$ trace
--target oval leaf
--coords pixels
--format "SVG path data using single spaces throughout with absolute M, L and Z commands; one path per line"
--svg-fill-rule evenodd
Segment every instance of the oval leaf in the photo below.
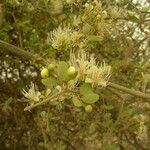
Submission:
M 51 77 L 44 79 L 41 80 L 42 84 L 51 89 L 51 88 L 55 87 L 57 83 L 56 82 L 55 78 Z
M 81 85 L 80 88 L 80 94 L 82 95 L 86 95 L 88 93 L 93 93 L 92 88 L 90 84 L 84 83 L 86 84 Z
M 93 43 L 98 42 L 99 43 L 103 41 L 103 38 L 101 36 L 91 35 L 90 36 L 89 35 L 87 39 L 89 43 Z
M 60 80 L 64 81 L 67 80 L 68 76 L 67 73 L 68 67 L 69 67 L 67 63 L 63 61 L 61 61 L 58 65 L 56 70 L 57 74 L 57 75 L 59 79 Z
M 82 102 L 76 97 L 73 97 L 72 100 L 73 103 L 75 105 L 73 106 L 80 107 L 82 106 Z
M 99 99 L 99 95 L 94 93 L 87 93 L 87 94 L 83 96 L 82 101 L 87 104 L 92 104 L 98 101 Z

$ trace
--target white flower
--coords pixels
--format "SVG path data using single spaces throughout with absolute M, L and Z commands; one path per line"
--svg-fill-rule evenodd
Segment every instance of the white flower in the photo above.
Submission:
M 89 67 L 89 61 L 88 63 L 89 56 L 82 50 L 81 49 L 78 53 L 77 58 L 73 52 L 71 52 L 70 57 L 70 61 L 69 62 L 70 66 L 74 66 L 78 73 L 78 76 L 76 77 L 82 78 L 86 73 Z
M 25 97 L 29 100 L 31 100 L 37 102 L 40 100 L 41 93 L 38 91 L 37 92 L 37 88 L 32 82 L 31 85 L 29 89 L 28 88 L 28 92 L 24 90 L 22 92 Z
M 105 62 L 101 63 L 101 65 L 100 66 L 98 62 L 97 64 L 95 57 L 94 59 L 94 56 L 87 54 L 82 50 L 80 51 L 79 51 L 77 56 L 77 58 L 73 52 L 70 55 L 70 59 L 69 64 L 72 66 L 74 66 L 78 73 L 77 78 L 80 78 L 85 79 L 85 82 L 90 83 L 93 85 L 97 85 L 99 86 L 106 87 L 108 81 L 110 77 L 111 70 L 111 66 L 105 64 Z
M 69 46 L 71 43 L 71 38 L 70 38 L 72 34 L 72 30 L 68 27 L 63 27 L 65 28 L 60 27 L 59 26 L 56 30 L 52 31 L 53 32 L 49 34 L 48 37 L 47 41 L 52 43 L 52 47 L 56 49 L 60 49 L 64 47 Z
M 110 75 L 111 67 L 106 65 L 105 63 L 101 64 L 101 66 L 96 66 L 95 63 L 93 63 L 89 70 L 87 72 L 87 76 L 85 80 L 85 82 L 90 83 L 92 83 L 92 85 L 96 85 L 104 87 L 106 87 L 108 79 L 109 79 Z

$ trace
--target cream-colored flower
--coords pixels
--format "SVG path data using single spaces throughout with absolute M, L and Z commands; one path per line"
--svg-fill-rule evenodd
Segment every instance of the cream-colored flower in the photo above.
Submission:
M 70 66 L 74 66 L 78 73 L 77 77 L 80 78 L 80 77 L 83 78 L 89 68 L 89 61 L 88 63 L 89 56 L 82 50 L 80 51 L 79 51 L 77 56 L 77 58 L 73 52 L 71 52 L 70 57 L 70 61 L 69 62 Z
M 52 47 L 56 49 L 60 49 L 67 46 L 69 47 L 70 43 L 71 45 L 71 40 L 72 30 L 68 27 L 63 27 L 65 28 L 59 27 L 55 30 L 51 32 L 48 36 L 47 42 L 51 42 L 52 43 Z
M 88 69 L 87 72 L 87 76 L 85 82 L 90 83 L 92 83 L 92 85 L 96 85 L 104 87 L 106 87 L 107 83 L 108 79 L 109 80 L 111 69 L 112 68 L 104 63 L 100 65 L 102 66 L 97 66 L 95 61 L 91 61 L 90 65 L 91 64 L 89 71 Z
M 36 84 L 31 83 L 31 85 L 29 89 L 28 88 L 28 92 L 24 90 L 22 92 L 24 96 L 25 97 L 29 100 L 37 102 L 40 100 L 41 93 L 38 91 L 36 86 L 34 85 Z
M 82 50 L 80 52 L 79 50 L 77 57 L 76 57 L 74 53 L 71 53 L 70 55 L 70 59 L 69 64 L 72 66 L 74 66 L 78 73 L 77 78 L 80 78 L 85 79 L 85 82 L 90 83 L 93 85 L 96 85 L 104 87 L 106 86 L 108 81 L 110 77 L 111 70 L 111 66 L 105 64 L 105 62 L 100 65 L 97 63 L 95 58 L 94 57 L 94 56 L 87 54 Z
M 53 48 L 59 50 L 66 50 L 71 49 L 75 47 L 79 47 L 81 44 L 81 39 L 83 36 L 83 34 L 77 31 L 75 31 L 71 29 L 68 27 L 63 27 L 65 28 L 59 27 L 58 28 L 48 35 L 47 41 L 49 44 L 49 42 L 51 43 Z

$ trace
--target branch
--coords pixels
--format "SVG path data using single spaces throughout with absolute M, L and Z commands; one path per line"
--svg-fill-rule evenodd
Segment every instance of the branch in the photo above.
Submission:
M 67 92 L 65 91 L 63 91 L 55 95 L 53 95 L 47 99 L 44 100 L 39 102 L 39 103 L 34 104 L 30 106 L 28 106 L 23 110 L 25 111 L 29 111 L 34 108 L 45 104 L 49 102 L 58 98 L 58 96 L 62 95 L 63 94 Z
M 0 52 L 10 54 L 12 54 L 22 59 L 23 60 L 33 61 L 39 63 L 44 64 L 42 65 L 46 65 L 46 63 L 44 59 L 40 57 L 38 57 L 35 55 L 33 55 L 33 54 L 22 49 L 8 43 L 1 40 L 0 41 Z M 147 99 L 150 99 L 150 94 L 148 94 L 138 91 L 130 89 L 120 85 L 109 82 L 107 86 L 116 89 L 123 91 L 132 95 L 135 96 Z M 25 111 L 28 110 L 32 109 L 32 108 L 34 105 L 32 106 L 27 107 L 26 106 Z M 35 105 L 39 105 L 39 103 L 35 104 Z M 142 40 L 140 41 L 142 41 L 146 40 L 144 39 Z M 40 102 L 42 103 L 45 101 Z
M 150 94 L 148 94 L 138 91 L 125 87 L 114 83 L 108 82 L 108 85 L 107 86 L 121 91 L 131 94 L 131 95 L 146 99 L 150 99 Z
M 33 61 L 39 63 L 43 64 L 44 65 L 45 65 L 45 61 L 42 59 L 43 58 L 37 57 L 37 55 L 33 55 L 33 54 L 22 49 L 13 45 L 8 43 L 1 40 L 0 41 L 0 52 L 8 54 L 11 54 L 17 56 L 17 57 L 22 59 L 23 60 Z
M 115 89 L 110 87 L 107 87 L 107 89 L 119 97 L 119 98 L 124 99 L 124 94 L 122 94 Z

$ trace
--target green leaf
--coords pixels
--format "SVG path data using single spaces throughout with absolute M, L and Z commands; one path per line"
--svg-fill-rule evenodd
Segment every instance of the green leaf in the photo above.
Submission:
M 2 106 L 2 110 L 6 112 L 6 111 L 11 109 L 10 105 L 12 104 L 13 100 L 13 98 L 12 97 L 8 98 L 5 102 L 3 108 Z
M 106 145 L 107 146 L 103 149 L 106 150 L 115 150 L 115 149 L 114 145 L 110 144 Z
M 87 39 L 89 43 L 96 43 L 94 42 L 98 43 L 97 42 L 99 43 L 103 41 L 103 38 L 101 36 L 91 35 L 90 36 L 89 35 Z
M 148 12 L 150 11 L 150 7 L 148 5 L 147 7 L 143 7 L 141 10 L 141 11 Z
M 131 12 L 129 12 L 128 15 L 129 19 L 134 22 L 138 22 L 139 21 L 139 17 L 133 13 Z
M 82 95 L 86 95 L 88 93 L 93 93 L 91 85 L 87 83 L 84 83 L 84 84 L 80 86 L 80 94 Z
M 82 106 L 82 102 L 76 97 L 73 97 L 72 100 L 73 103 L 75 105 L 73 106 L 80 107 Z
M 127 109 L 127 108 L 121 112 L 121 118 L 125 118 L 123 119 L 127 118 L 126 119 L 131 117 L 133 114 L 133 110 L 131 109 Z
M 98 101 L 99 99 L 99 95 L 95 93 L 91 93 L 93 92 L 89 93 L 88 93 L 83 96 L 82 101 L 87 104 L 92 104 Z
M 63 61 L 61 61 L 58 65 L 56 70 L 58 78 L 60 79 L 58 80 L 66 81 L 68 77 L 67 72 L 67 71 L 69 67 L 67 63 Z
M 55 78 L 51 77 L 44 79 L 41 80 L 42 84 L 51 89 L 51 88 L 55 87 L 57 83 L 56 82 Z
M 12 103 L 13 99 L 11 96 L 10 98 L 9 98 L 5 101 L 4 105 L 7 105 L 8 106 Z
M 102 104 L 101 109 L 106 110 L 111 110 L 115 108 L 111 105 L 103 105 Z

